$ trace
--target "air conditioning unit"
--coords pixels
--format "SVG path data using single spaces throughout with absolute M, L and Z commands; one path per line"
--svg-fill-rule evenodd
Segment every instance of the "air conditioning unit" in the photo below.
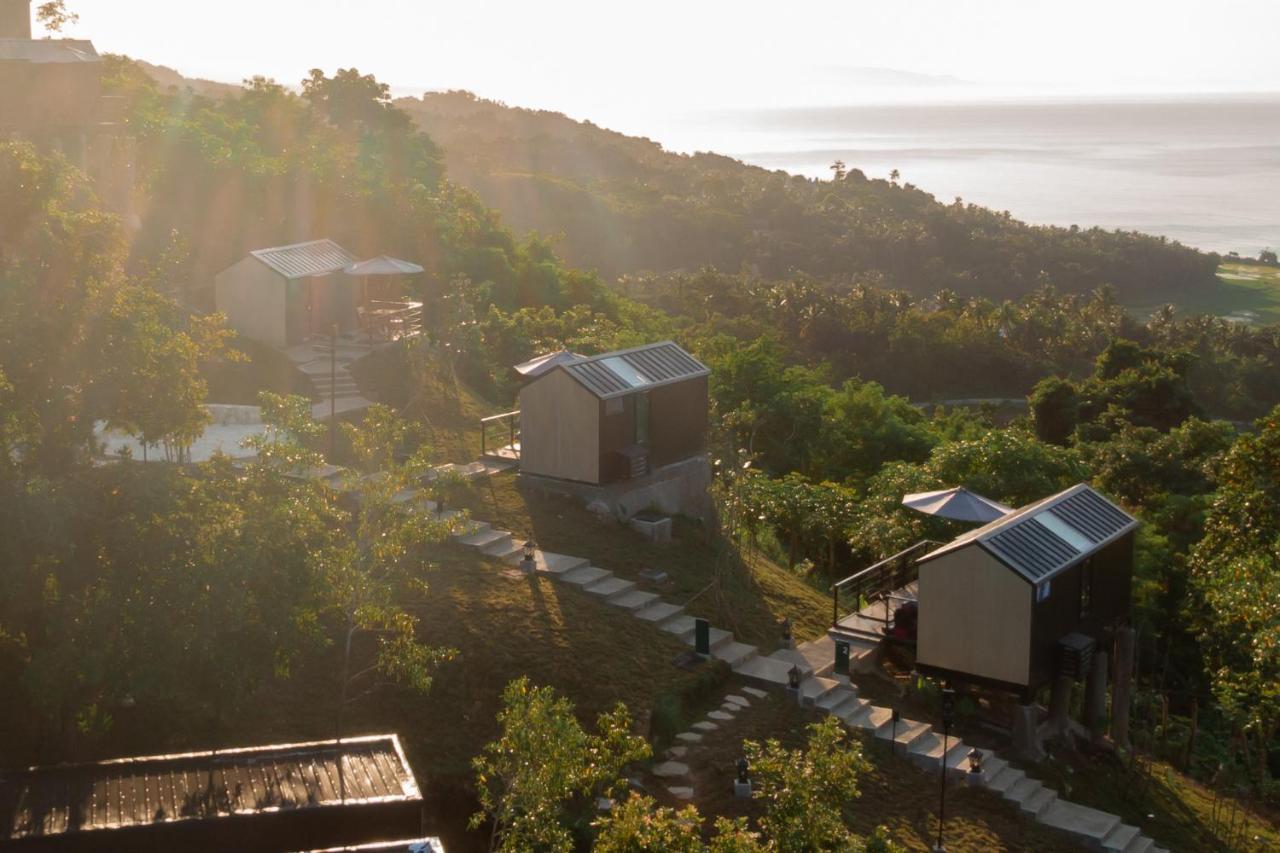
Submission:
M 1058 641 L 1059 663 L 1058 667 L 1059 675 L 1067 676 L 1076 681 L 1084 680 L 1090 671 L 1096 643 L 1094 639 L 1086 635 L 1074 632 L 1065 636 Z

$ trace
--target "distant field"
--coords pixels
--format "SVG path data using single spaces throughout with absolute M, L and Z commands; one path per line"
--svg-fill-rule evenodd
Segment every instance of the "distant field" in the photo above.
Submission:
M 1235 263 L 1225 263 L 1218 270 L 1219 286 L 1196 293 L 1180 294 L 1172 301 L 1182 313 L 1206 313 L 1256 325 L 1280 324 L 1280 267 Z M 1144 318 L 1157 309 L 1162 303 L 1129 306 L 1133 311 Z

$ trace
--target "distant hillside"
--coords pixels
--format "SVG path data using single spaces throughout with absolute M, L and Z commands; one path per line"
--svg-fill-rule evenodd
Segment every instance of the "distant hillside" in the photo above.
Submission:
M 851 163 L 846 179 L 819 181 L 767 170 L 712 153 L 673 154 L 649 139 L 631 137 L 551 112 L 512 108 L 461 91 L 395 101 L 441 147 L 450 179 L 474 191 L 514 229 L 558 237 L 557 250 L 573 266 L 597 270 L 607 278 L 649 272 L 690 271 L 709 265 L 728 271 L 746 269 L 769 279 L 801 273 L 832 281 L 860 280 L 928 295 L 943 289 L 998 299 L 1015 298 L 1049 282 L 1066 292 L 1087 292 L 1109 283 L 1127 304 L 1170 301 L 1181 291 L 1216 289 L 1218 258 L 1156 237 L 1129 233 L 1028 226 L 1003 213 L 971 205 L 943 204 L 916 187 L 868 179 Z M 198 95 L 221 99 L 238 91 L 236 86 L 186 78 L 171 69 L 140 63 L 161 86 L 185 88 Z
M 915 187 L 865 178 L 852 162 L 845 181 L 817 181 L 770 171 L 715 154 L 675 155 L 649 139 L 630 137 L 551 112 L 512 108 L 459 91 L 396 101 L 443 147 L 451 176 L 476 192 L 516 228 L 563 235 L 558 248 L 572 264 L 597 268 L 604 276 L 692 269 L 708 264 L 733 272 L 745 266 L 769 278 L 800 272 L 824 278 L 868 277 L 921 294 L 943 289 L 1002 298 L 1023 294 L 1048 281 L 1066 291 L 1084 292 L 1109 283 L 1128 301 L 1189 288 L 1213 287 L 1217 258 L 1160 238 L 1129 233 L 1028 226 L 1002 213 L 970 205 L 944 205 Z

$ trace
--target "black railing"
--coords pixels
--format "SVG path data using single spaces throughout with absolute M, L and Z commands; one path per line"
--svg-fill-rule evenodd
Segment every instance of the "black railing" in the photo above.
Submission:
M 833 610 L 832 627 L 838 626 L 841 615 L 841 597 L 851 598 L 855 604 L 850 612 L 856 612 L 874 601 L 884 600 L 886 608 L 885 624 L 890 621 L 889 610 L 891 594 L 917 578 L 917 572 L 915 556 L 921 549 L 942 544 L 931 540 L 923 540 L 871 566 L 832 584 Z
M 481 457 L 491 456 L 520 460 L 520 441 L 521 433 L 519 421 L 521 411 L 517 410 L 480 419 L 481 433 Z M 491 437 L 495 439 L 492 443 L 495 447 L 490 451 Z M 501 443 L 505 440 L 506 444 Z

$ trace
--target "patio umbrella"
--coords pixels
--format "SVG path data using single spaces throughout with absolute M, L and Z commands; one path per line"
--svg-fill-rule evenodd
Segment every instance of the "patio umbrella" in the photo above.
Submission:
M 908 494 L 902 500 L 903 505 L 926 514 L 958 521 L 984 524 L 1002 517 L 1012 511 L 1011 508 L 977 494 L 963 487 L 956 487 L 949 489 L 922 493 Z

